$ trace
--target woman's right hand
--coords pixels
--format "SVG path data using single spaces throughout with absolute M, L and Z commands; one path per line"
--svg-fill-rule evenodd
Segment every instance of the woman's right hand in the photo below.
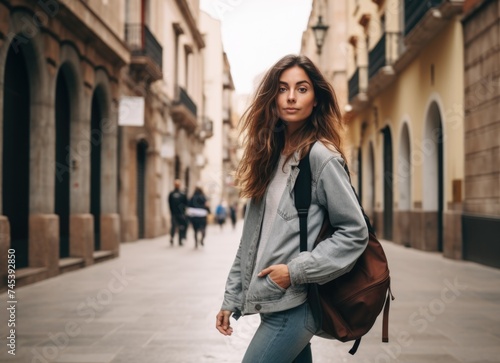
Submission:
M 222 334 L 226 336 L 230 336 L 232 334 L 233 330 L 230 325 L 230 317 L 232 313 L 231 311 L 226 310 L 222 310 L 217 314 L 216 319 L 216 329 Z

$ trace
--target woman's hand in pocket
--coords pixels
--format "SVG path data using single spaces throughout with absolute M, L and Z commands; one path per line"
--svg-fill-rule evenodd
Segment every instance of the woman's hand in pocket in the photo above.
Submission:
M 262 270 L 258 275 L 260 277 L 264 277 L 267 275 L 278 285 L 286 290 L 291 284 L 290 277 L 287 265 L 283 264 L 279 264 L 277 265 L 272 265 Z

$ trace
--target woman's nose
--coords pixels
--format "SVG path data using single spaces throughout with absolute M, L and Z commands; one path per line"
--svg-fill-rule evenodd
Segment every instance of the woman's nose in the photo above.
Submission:
M 288 95 L 288 102 L 295 102 L 295 95 L 294 91 L 290 91 Z

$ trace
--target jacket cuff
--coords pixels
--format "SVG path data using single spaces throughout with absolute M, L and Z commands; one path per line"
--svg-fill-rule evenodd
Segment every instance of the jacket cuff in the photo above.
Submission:
M 294 286 L 307 283 L 307 278 L 304 267 L 303 261 L 307 259 L 309 252 L 301 252 L 298 257 L 292 260 L 287 264 L 289 272 L 291 285 Z
M 221 307 L 221 310 L 225 310 L 229 311 L 234 312 L 239 310 L 239 305 L 238 303 L 227 298 L 224 298 L 224 300 Z

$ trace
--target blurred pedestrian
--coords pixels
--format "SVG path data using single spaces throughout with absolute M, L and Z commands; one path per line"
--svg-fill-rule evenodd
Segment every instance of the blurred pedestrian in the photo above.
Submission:
M 237 205 L 236 203 L 230 206 L 230 218 L 233 229 L 235 229 L 236 225 L 237 217 Z
M 225 206 L 223 202 L 222 201 L 217 205 L 216 210 L 216 219 L 222 231 L 223 226 L 225 223 L 227 216 L 227 211 Z
M 241 188 L 241 195 L 252 199 L 248 205 L 240 245 L 233 265 L 228 275 L 222 307 L 216 318 L 216 328 L 224 335 L 232 335 L 229 317 L 260 313 L 261 322 L 245 353 L 243 363 L 263 362 L 284 363 L 297 362 L 312 363 L 310 340 L 319 329 L 307 300 L 308 283 L 325 283 L 349 271 L 367 245 L 368 235 L 366 223 L 344 167 L 346 159 L 341 148 L 341 113 L 332 87 L 312 62 L 305 56 L 289 55 L 278 61 L 266 74 L 257 90 L 253 103 L 244 115 L 242 133 L 246 135 L 244 153 L 236 171 L 236 179 Z M 307 229 L 309 235 L 307 251 L 300 253 L 299 220 L 294 203 L 294 182 L 299 172 L 297 165 L 308 153 L 312 178 L 312 201 L 308 210 Z M 313 250 L 313 245 L 326 217 L 335 231 Z
M 207 216 L 210 211 L 208 206 L 206 197 L 201 187 L 196 187 L 194 193 L 190 199 L 188 203 L 188 207 L 187 214 L 190 220 L 194 230 L 195 248 L 198 248 L 198 241 L 199 241 L 202 246 L 204 245 L 204 239 L 206 234 Z M 198 239 L 198 234 L 201 233 L 201 239 L 199 240 Z
M 174 182 L 174 190 L 169 193 L 168 199 L 169 207 L 171 215 L 171 219 L 170 244 L 173 245 L 175 233 L 178 232 L 179 242 L 179 246 L 183 246 L 183 241 L 186 238 L 187 220 L 185 213 L 188 202 L 187 197 L 185 193 L 181 191 L 181 182 L 178 178 Z

